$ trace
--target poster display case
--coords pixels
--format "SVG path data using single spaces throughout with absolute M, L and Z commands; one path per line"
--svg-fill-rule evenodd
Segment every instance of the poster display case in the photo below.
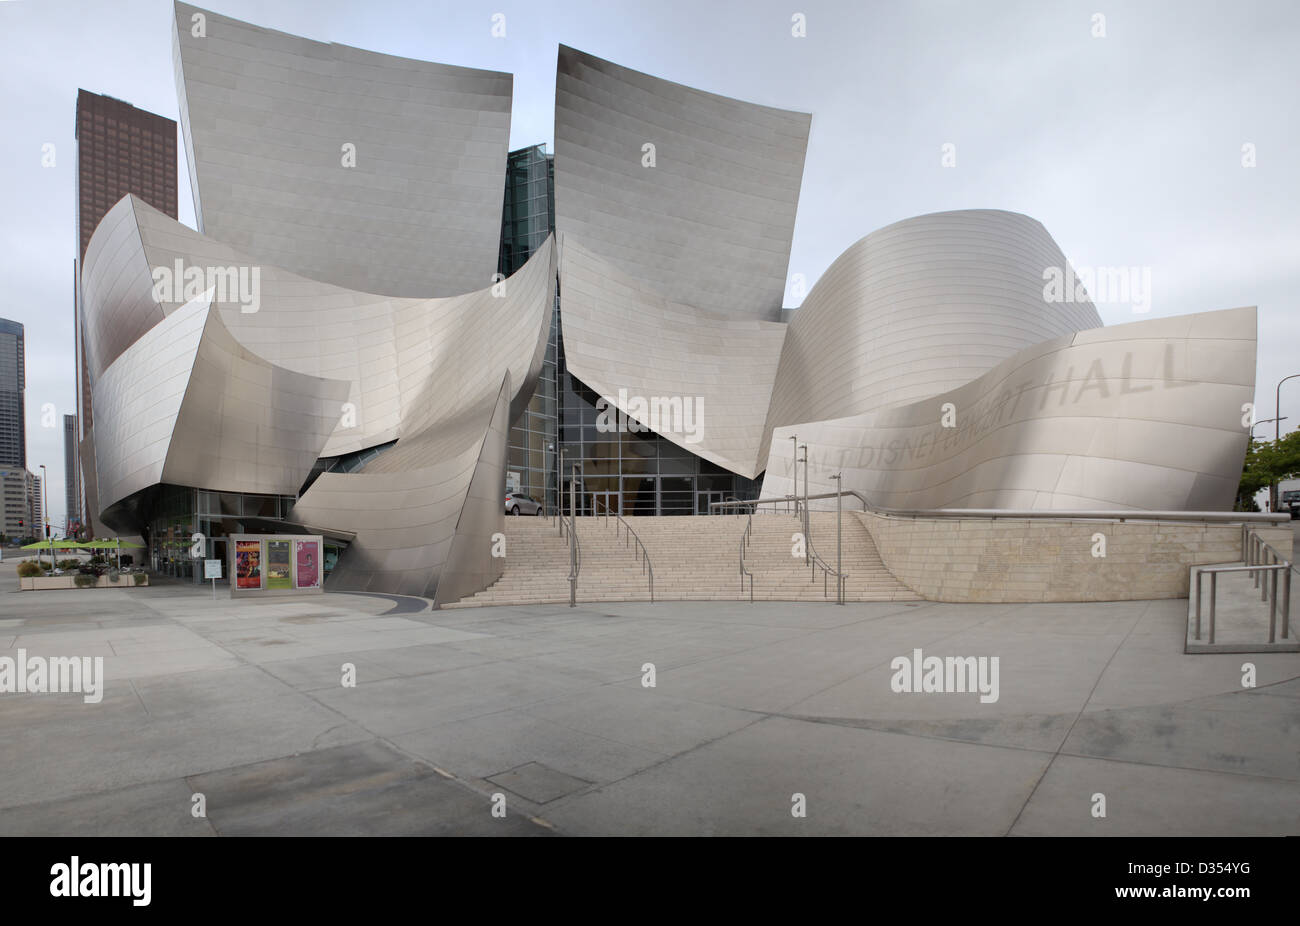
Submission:
M 229 537 L 229 573 L 234 579 L 230 586 L 232 597 L 251 595 L 265 596 L 315 594 L 322 593 L 323 536 L 317 535 L 250 534 L 234 534 Z

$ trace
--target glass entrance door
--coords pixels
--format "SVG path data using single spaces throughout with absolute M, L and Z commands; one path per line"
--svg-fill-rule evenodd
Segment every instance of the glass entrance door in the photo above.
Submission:
M 597 516 L 621 514 L 620 500 L 618 491 L 600 491 L 587 493 L 588 510 L 583 513 L 589 513 Z
M 659 481 L 659 514 L 664 516 L 677 515 L 691 515 L 694 511 L 694 480 L 690 477 L 678 477 L 660 476 Z

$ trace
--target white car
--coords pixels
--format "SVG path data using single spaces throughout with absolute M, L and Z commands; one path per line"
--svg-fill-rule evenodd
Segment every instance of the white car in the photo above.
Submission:
M 525 515 L 531 515 L 542 516 L 543 505 L 529 496 L 518 493 L 507 493 L 505 497 L 505 513 L 516 516 Z

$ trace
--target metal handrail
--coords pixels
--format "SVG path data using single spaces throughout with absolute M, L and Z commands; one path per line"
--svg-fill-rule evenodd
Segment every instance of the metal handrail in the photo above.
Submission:
M 618 536 L 618 525 L 622 524 L 630 538 L 636 541 L 639 556 L 634 550 L 634 555 L 643 565 L 643 574 L 648 574 L 650 602 L 654 604 L 654 580 L 653 567 L 649 557 L 648 550 L 627 521 L 617 512 L 612 511 L 607 501 L 603 501 L 607 523 L 610 513 L 615 519 L 616 540 Z
M 580 538 L 576 529 L 576 519 L 571 526 L 562 514 L 559 519 L 560 525 L 560 534 L 563 538 L 566 531 L 571 531 L 574 550 L 573 562 L 567 579 L 570 584 L 570 607 L 576 606 L 576 583 L 580 573 L 582 557 Z
M 752 509 L 748 514 L 748 522 L 747 527 L 741 538 L 739 554 L 739 567 L 741 579 L 741 591 L 743 595 L 745 584 L 745 577 L 749 576 L 750 601 L 753 602 L 753 573 L 746 568 L 745 561 L 745 552 L 751 540 L 753 521 L 753 514 Z
M 1269 612 L 1269 644 L 1276 643 L 1277 587 L 1277 574 L 1283 573 L 1282 634 L 1284 640 L 1291 634 L 1289 622 L 1291 562 L 1282 562 L 1269 565 L 1253 564 L 1238 566 L 1197 566 L 1196 586 L 1195 639 L 1201 640 L 1202 588 L 1202 575 L 1210 573 L 1209 616 L 1209 644 L 1215 643 L 1216 617 L 1217 576 L 1220 573 L 1247 572 L 1258 573 L 1262 571 L 1271 572 L 1273 589 Z
M 856 497 L 862 505 L 862 510 L 897 517 L 1090 520 L 1111 520 L 1123 522 L 1130 520 L 1187 521 L 1214 523 L 1249 523 L 1270 524 L 1289 521 L 1289 515 L 1284 513 L 1214 512 L 1119 510 L 1027 509 L 971 509 L 955 508 L 931 509 L 897 509 L 874 505 L 861 491 L 845 488 L 843 495 Z M 750 506 L 773 505 L 789 505 L 790 496 L 734 502 L 727 501 L 710 503 L 710 507 L 733 507 L 739 504 Z M 834 499 L 837 492 L 810 494 L 806 500 Z
M 834 574 L 837 578 L 837 601 L 847 575 L 832 568 L 816 551 L 812 543 L 810 529 L 810 521 L 806 519 L 808 513 L 805 509 L 805 518 L 800 520 L 804 536 L 805 560 L 810 570 L 810 582 L 815 580 L 816 569 L 820 568 L 823 572 L 823 597 L 829 597 L 828 576 Z M 751 601 L 753 600 L 752 591 L 753 573 L 746 568 L 744 551 L 752 539 L 752 520 L 755 507 L 762 502 L 750 501 L 730 501 L 710 503 L 711 507 L 724 505 L 732 506 L 736 503 L 752 507 L 748 512 L 748 522 L 746 530 L 741 539 L 739 563 L 741 578 L 741 591 L 744 592 L 744 577 L 749 575 L 750 581 Z M 775 503 L 786 504 L 790 499 L 777 499 Z M 785 513 L 789 513 L 788 506 Z
M 837 601 L 840 600 L 840 590 L 843 586 L 844 581 L 847 577 L 847 573 L 841 573 L 830 567 L 820 555 L 816 552 L 812 542 L 810 528 L 810 517 L 805 523 L 805 550 L 812 558 L 806 557 L 810 564 L 810 581 L 815 581 L 815 568 L 821 568 L 823 572 L 823 591 L 824 597 L 828 597 L 828 575 L 837 575 Z

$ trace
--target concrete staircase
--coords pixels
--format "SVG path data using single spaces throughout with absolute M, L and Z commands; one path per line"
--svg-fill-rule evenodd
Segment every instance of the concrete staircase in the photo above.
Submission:
M 626 519 L 647 549 L 654 569 L 654 600 L 749 600 L 748 578 L 742 588 L 739 566 L 740 541 L 748 522 L 744 515 L 681 517 L 634 517 Z M 569 547 L 549 518 L 506 518 L 506 563 L 504 576 L 487 589 L 444 608 L 541 603 L 568 603 Z M 792 556 L 792 535 L 801 529 L 799 519 L 789 514 L 754 515 L 752 536 L 746 554 L 746 566 L 753 574 L 753 600 L 835 601 L 834 578 L 824 584 L 820 570 L 813 573 L 802 559 Z M 583 555 L 577 587 L 577 601 L 649 601 L 648 578 L 625 529 L 614 518 L 578 517 L 577 530 Z M 843 567 L 848 576 L 845 599 L 852 601 L 918 600 L 918 596 L 896 580 L 885 568 L 864 525 L 846 514 L 843 520 Z M 833 568 L 835 564 L 835 513 L 813 512 L 811 526 L 816 550 Z

